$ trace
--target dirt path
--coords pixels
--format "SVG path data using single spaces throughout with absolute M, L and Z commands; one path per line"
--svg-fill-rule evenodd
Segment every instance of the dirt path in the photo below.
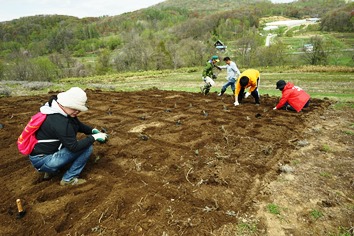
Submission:
M 41 175 L 34 170 L 27 158 L 20 155 L 16 147 L 16 139 L 30 117 L 49 96 L 0 98 L 0 123 L 4 126 L 0 131 L 1 138 L 0 161 L 1 198 L 0 209 L 0 235 L 250 235 L 327 235 L 321 233 L 338 232 L 340 226 L 345 230 L 353 226 L 353 134 L 353 109 L 344 112 L 331 109 L 329 101 L 313 100 L 310 108 L 300 113 L 271 110 L 278 98 L 263 96 L 261 106 L 255 106 L 250 99 L 237 108 L 233 107 L 231 96 L 217 97 L 215 93 L 208 96 L 192 93 L 169 91 L 150 90 L 132 93 L 117 93 L 94 91 L 88 91 L 90 111 L 79 115 L 81 120 L 98 128 L 105 127 L 111 137 L 107 144 L 94 144 L 94 153 L 81 176 L 89 181 L 82 186 L 64 187 L 59 185 L 61 174 L 48 181 L 42 181 Z M 16 198 L 22 198 L 27 213 L 23 219 L 17 219 Z M 280 214 L 271 214 L 266 208 L 272 203 L 280 208 Z M 310 217 L 313 208 L 324 214 L 315 221 Z M 288 164 L 293 171 L 286 173 L 279 171 L 279 166 Z

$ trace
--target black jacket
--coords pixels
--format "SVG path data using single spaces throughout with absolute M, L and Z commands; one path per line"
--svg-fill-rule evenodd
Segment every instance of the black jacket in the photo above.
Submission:
M 52 154 L 58 151 L 59 146 L 62 145 L 61 148 L 66 148 L 73 152 L 77 152 L 89 147 L 93 144 L 95 140 L 91 134 L 93 129 L 91 127 L 80 122 L 77 117 L 73 118 L 69 116 L 66 117 L 61 114 L 57 113 L 55 114 L 48 114 L 45 120 L 36 134 L 36 138 L 39 140 L 54 139 L 59 139 L 60 141 L 53 142 L 39 143 L 36 144 L 33 151 L 32 151 L 31 155 L 48 154 Z M 79 131 L 89 136 L 83 139 L 78 141 L 76 136 Z

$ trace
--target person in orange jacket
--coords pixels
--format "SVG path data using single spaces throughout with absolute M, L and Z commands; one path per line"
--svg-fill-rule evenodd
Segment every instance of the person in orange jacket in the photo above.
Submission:
M 260 73 L 258 70 L 252 69 L 247 69 L 240 75 L 236 83 L 235 98 L 235 100 L 234 105 L 237 106 L 241 103 L 243 98 L 247 98 L 250 94 L 251 95 L 255 98 L 255 102 L 256 104 L 260 104 L 260 98 L 258 90 L 259 85 L 260 81 Z M 249 88 L 248 92 L 245 93 L 245 89 L 246 89 Z
M 273 109 L 274 110 L 284 109 L 299 112 L 304 108 L 308 107 L 309 105 L 310 99 L 310 95 L 300 88 L 301 87 L 295 86 L 290 82 L 286 83 L 284 80 L 279 80 L 276 84 L 276 89 L 278 89 L 282 92 L 282 96 L 279 102 Z

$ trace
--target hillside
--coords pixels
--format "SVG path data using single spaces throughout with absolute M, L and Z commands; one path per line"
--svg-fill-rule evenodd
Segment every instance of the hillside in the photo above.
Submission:
M 327 1 L 322 5 L 320 0 L 303 0 L 288 4 L 273 4 L 268 1 L 199 1 L 169 0 L 155 6 L 137 11 L 112 17 L 90 18 L 80 19 L 68 16 L 48 15 L 26 17 L 0 24 L 0 80 L 41 81 L 50 81 L 70 77 L 83 77 L 113 73 L 124 71 L 175 69 L 185 67 L 202 66 L 211 55 L 216 54 L 222 57 L 226 55 L 237 58 L 240 67 L 261 67 L 312 64 L 330 65 L 334 63 L 345 66 L 354 66 L 349 53 L 333 57 L 331 51 L 349 47 L 345 45 L 329 45 L 333 38 L 324 38 L 322 46 L 324 58 L 309 62 L 297 57 L 288 57 L 288 48 L 281 39 L 274 47 L 264 47 L 265 38 L 261 21 L 262 17 L 280 16 L 292 19 L 300 19 L 310 17 L 323 17 L 323 21 L 315 27 L 306 28 L 305 33 L 321 36 L 328 32 L 345 33 L 345 38 L 351 38 L 354 29 L 351 12 L 354 3 L 348 4 L 343 1 Z M 227 51 L 217 51 L 213 45 L 219 39 L 229 47 Z M 295 31 L 286 37 L 297 36 Z M 275 33 L 282 35 L 284 28 Z M 343 39 L 343 34 L 337 36 Z

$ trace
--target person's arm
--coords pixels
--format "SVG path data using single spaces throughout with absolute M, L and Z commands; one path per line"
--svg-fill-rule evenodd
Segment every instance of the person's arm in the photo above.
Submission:
M 67 148 L 71 151 L 73 152 L 77 152 L 82 150 L 88 147 L 93 144 L 95 140 L 93 136 L 91 135 L 85 136 L 87 137 L 82 139 L 78 141 L 76 136 L 77 134 L 74 127 L 75 125 L 73 120 L 68 120 L 71 118 L 57 117 L 58 121 L 54 123 L 57 125 L 52 126 L 53 131 L 57 134 L 56 135 L 62 144 L 63 147 Z M 89 132 L 89 129 L 85 131 Z
M 239 105 L 238 98 L 238 94 L 240 93 L 241 87 L 239 83 L 239 78 L 236 82 L 235 95 L 234 93 L 235 100 L 234 105 L 237 106 Z
M 281 109 L 285 104 L 287 102 L 290 95 L 290 91 L 284 91 L 282 94 L 282 96 L 279 102 L 276 106 L 275 108 L 277 109 Z
M 92 134 L 93 130 L 93 127 L 87 125 L 83 123 L 77 119 L 79 126 L 79 130 L 77 131 L 83 133 L 87 135 Z

